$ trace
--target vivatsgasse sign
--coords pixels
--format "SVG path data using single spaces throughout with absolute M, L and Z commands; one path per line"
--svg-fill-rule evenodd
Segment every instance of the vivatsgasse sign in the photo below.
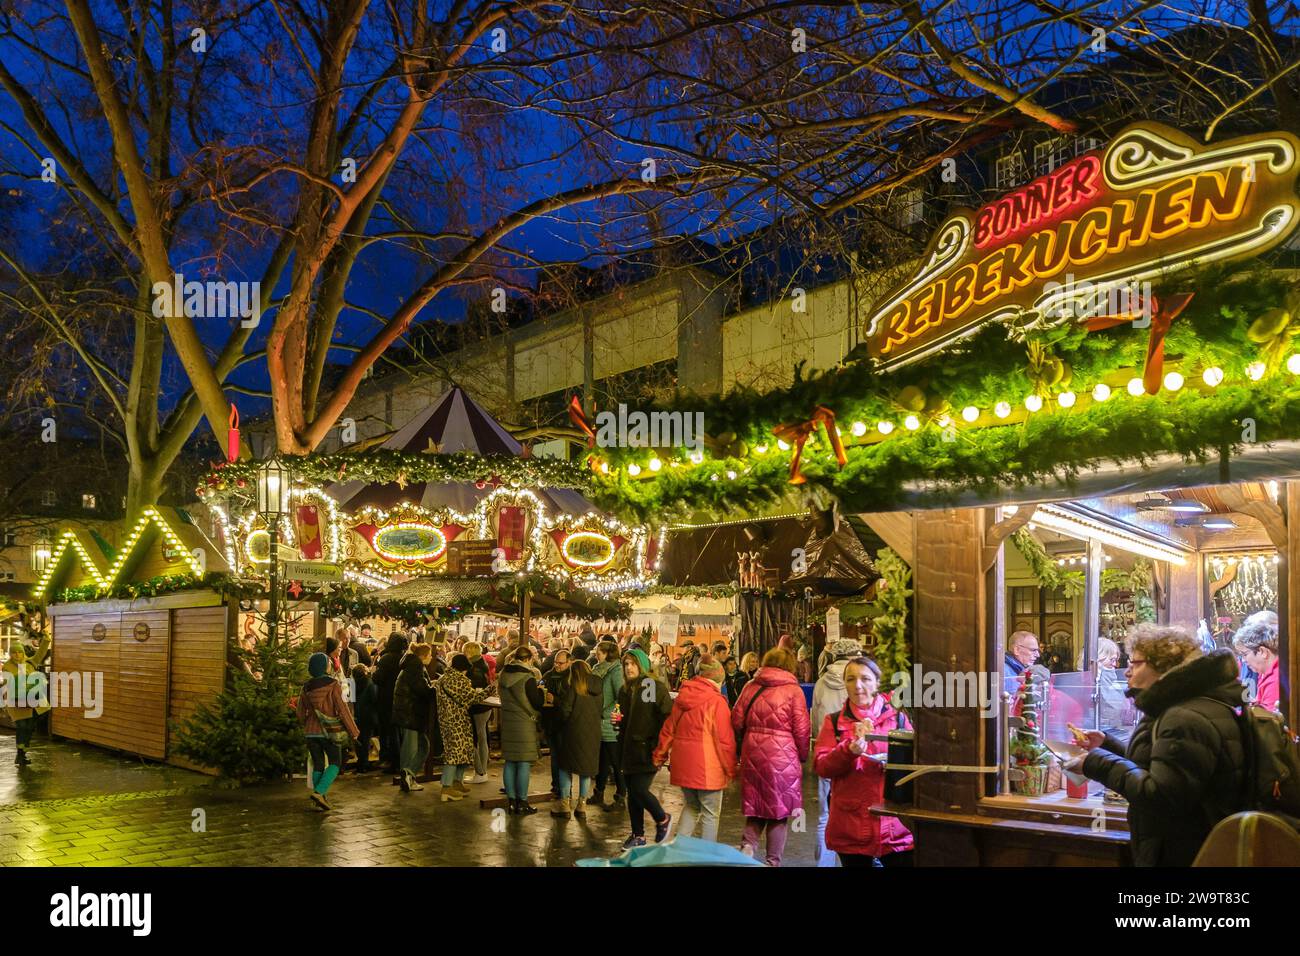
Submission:
M 869 355 L 887 369 L 927 356 L 993 322 L 1008 322 L 1022 329 L 1054 324 L 1085 313 L 1099 293 L 1159 278 L 1194 265 L 1254 256 L 1284 241 L 1300 220 L 1300 204 L 1295 191 L 1300 140 L 1288 133 L 1268 133 L 1204 145 L 1162 124 L 1144 123 L 1126 128 L 1106 148 L 1088 152 L 973 212 L 962 208 L 949 217 L 931 240 L 914 274 L 886 295 L 871 316 L 866 331 Z

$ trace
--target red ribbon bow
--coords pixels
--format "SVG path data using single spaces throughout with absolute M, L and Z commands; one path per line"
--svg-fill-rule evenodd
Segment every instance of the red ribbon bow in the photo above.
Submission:
M 568 407 L 568 414 L 573 423 L 587 435 L 587 448 L 594 448 L 596 444 L 596 433 L 590 425 L 577 395 L 573 395 Z
M 1144 391 L 1153 396 L 1159 392 L 1163 378 L 1164 340 L 1172 321 L 1186 308 L 1194 293 L 1179 293 L 1160 298 L 1152 298 L 1149 339 L 1143 374 Z M 1134 321 L 1135 315 L 1130 314 L 1095 317 L 1086 323 L 1086 328 L 1090 332 L 1111 328 Z
M 816 429 L 819 424 L 823 426 L 840 468 L 844 467 L 847 460 L 844 447 L 835 426 L 835 417 L 834 412 L 824 406 L 817 406 L 807 421 L 779 425 L 772 431 L 777 438 L 785 440 L 795 447 L 790 466 L 790 484 L 801 484 L 807 482 L 800 469 L 802 452 L 806 441 Z

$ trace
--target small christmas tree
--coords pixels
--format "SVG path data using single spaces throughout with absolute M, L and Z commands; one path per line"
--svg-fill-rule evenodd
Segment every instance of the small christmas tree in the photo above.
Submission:
M 191 761 L 217 769 L 224 778 L 243 783 L 279 778 L 305 765 L 306 755 L 305 739 L 295 711 L 290 706 L 307 677 L 306 660 L 311 650 L 307 641 L 259 640 L 250 648 L 238 648 L 225 689 L 212 704 L 203 705 L 177 729 L 175 753 Z
M 1051 760 L 1051 752 L 1040 741 L 1041 712 L 1045 701 L 1042 689 L 1045 682 L 1034 678 L 1030 671 L 1026 670 L 1022 676 L 1017 696 L 1021 726 L 1012 732 L 1010 751 L 1014 765 L 1024 771 L 1026 776 L 1019 789 L 1025 793 L 1036 794 L 1042 792 L 1043 780 Z

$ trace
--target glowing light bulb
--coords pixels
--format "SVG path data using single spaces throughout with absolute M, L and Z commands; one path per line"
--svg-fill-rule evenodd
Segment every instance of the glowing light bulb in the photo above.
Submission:
M 1136 377 L 1129 380 L 1126 387 L 1129 394 L 1134 397 L 1139 397 L 1145 393 L 1145 388 L 1142 378 Z
M 916 415 L 908 415 L 903 422 L 906 429 L 914 431 L 920 428 L 920 421 Z
M 891 421 L 881 420 L 876 426 L 878 431 L 883 435 L 889 435 L 894 429 L 894 425 Z
M 726 477 L 730 480 L 735 480 L 738 474 L 733 470 L 728 470 L 726 473 Z
M 1004 419 L 1010 415 L 1011 411 L 1011 405 L 1005 401 L 1000 401 L 995 404 L 993 411 L 996 417 L 1000 419 Z
M 1043 402 L 1041 397 L 1035 394 L 1027 396 L 1024 403 L 1027 410 L 1031 412 L 1037 412 L 1042 408 Z
M 702 463 L 704 459 L 704 456 L 702 452 L 697 451 L 690 454 L 690 460 L 692 463 L 697 465 Z
M 1094 401 L 1103 402 L 1107 400 L 1111 395 L 1111 388 L 1104 383 L 1098 383 L 1092 391 L 1092 397 Z
M 784 451 L 790 451 L 790 446 L 787 442 L 780 438 L 777 443 L 778 450 Z
M 1249 378 L 1253 381 L 1258 381 L 1264 376 L 1266 369 L 1265 363 L 1260 362 L 1250 363 L 1246 368 L 1246 372 Z
M 628 466 L 628 474 L 634 477 L 640 474 L 642 469 L 639 464 L 633 463 Z
M 649 462 L 649 467 L 652 472 L 658 472 L 662 467 L 662 461 L 657 457 L 652 457 Z
M 978 408 L 974 406 L 968 406 L 963 409 L 962 414 L 963 419 L 967 422 L 974 422 L 979 418 L 980 412 Z
M 1287 370 L 1293 374 L 1300 374 L 1300 353 L 1293 353 L 1287 360 L 1286 364 Z
M 1072 407 L 1076 401 L 1076 395 L 1071 391 L 1065 391 L 1058 395 L 1057 400 L 1061 407 L 1066 408 Z
M 1224 373 L 1222 369 L 1216 366 L 1212 366 L 1205 369 L 1202 374 L 1202 380 L 1207 386 L 1212 388 L 1218 386 L 1224 380 Z
M 940 428 L 946 428 L 953 423 L 950 415 L 944 414 L 936 421 Z
M 1179 373 L 1175 371 L 1171 371 L 1165 375 L 1163 382 L 1165 388 L 1170 391 L 1177 391 L 1184 385 L 1184 377 Z
M 757 454 L 765 454 L 768 450 L 768 446 L 765 444 L 756 446 L 755 450 Z
M 867 427 L 865 423 L 861 421 L 855 421 L 851 427 L 852 434 L 856 437 L 861 437 L 866 433 Z

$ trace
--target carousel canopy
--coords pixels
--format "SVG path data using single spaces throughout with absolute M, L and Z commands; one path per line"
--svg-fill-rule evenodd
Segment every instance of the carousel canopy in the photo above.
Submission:
M 468 578 L 438 575 L 416 578 L 377 592 L 373 596 L 380 600 L 397 600 L 425 606 L 429 609 L 474 606 L 482 613 L 513 616 L 519 613 L 519 600 L 512 589 L 496 579 L 477 577 Z M 597 595 L 578 588 L 570 588 L 562 593 L 552 593 L 542 590 L 532 592 L 530 604 L 532 616 L 625 617 L 629 609 L 615 600 Z
M 406 453 L 446 454 L 468 451 L 481 455 L 523 455 L 523 446 L 458 386 L 454 386 L 424 411 L 375 447 Z M 366 506 L 389 510 L 402 501 L 417 504 L 431 510 L 447 507 L 467 513 L 492 490 L 490 486 L 479 488 L 471 483 L 410 483 L 402 486 L 395 482 L 375 483 L 357 480 L 333 484 L 326 491 L 343 509 L 354 512 Z M 598 510 L 581 495 L 568 489 L 538 487 L 535 491 L 551 514 L 582 514 Z

